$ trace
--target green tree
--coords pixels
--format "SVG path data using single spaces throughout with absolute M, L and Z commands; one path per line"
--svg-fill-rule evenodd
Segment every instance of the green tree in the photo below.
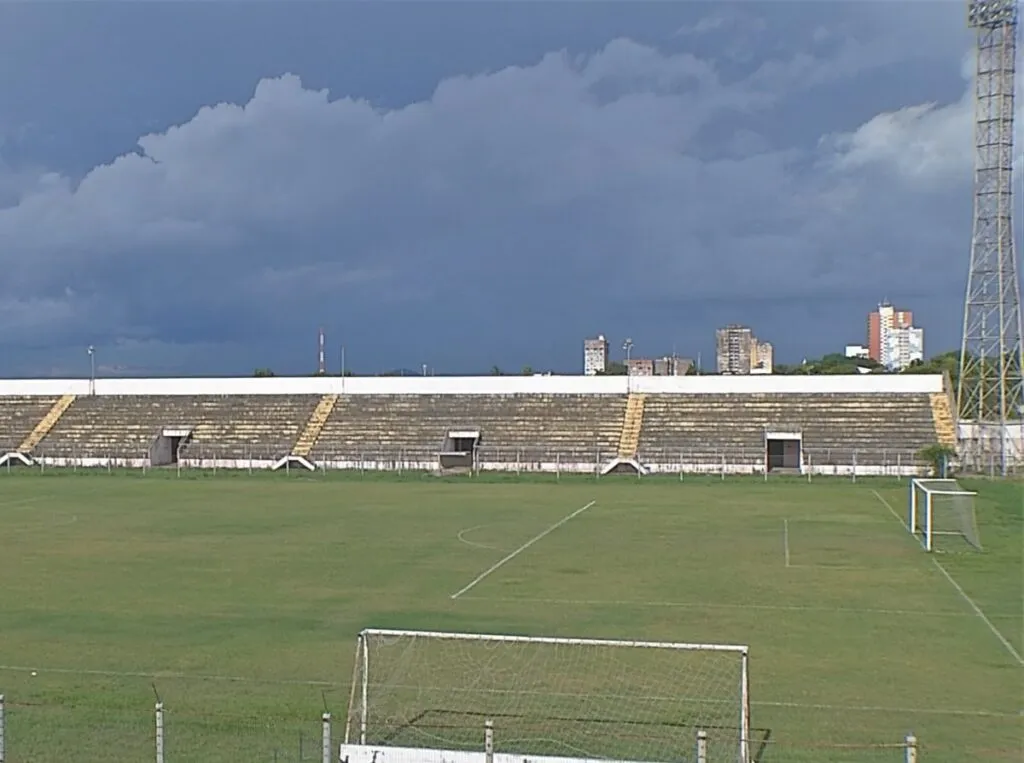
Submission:
M 274 377 L 275 375 L 272 369 L 264 367 L 256 368 L 253 373 L 253 377 Z
M 951 474 L 951 461 L 955 457 L 956 453 L 954 449 L 941 444 L 934 444 L 924 448 L 918 452 L 918 456 L 929 464 L 931 471 L 931 476 L 937 478 L 948 478 Z
M 627 369 L 624 363 L 617 361 L 610 361 L 605 371 L 598 374 L 599 375 L 627 375 Z
M 834 375 L 864 373 L 864 369 L 872 373 L 884 373 L 884 368 L 877 362 L 868 358 L 851 358 L 839 353 L 829 353 L 818 359 L 811 359 L 797 365 L 777 364 L 773 370 L 775 374 L 788 375 Z
M 535 372 L 531 365 L 524 365 L 521 370 L 521 375 L 526 376 L 533 376 Z

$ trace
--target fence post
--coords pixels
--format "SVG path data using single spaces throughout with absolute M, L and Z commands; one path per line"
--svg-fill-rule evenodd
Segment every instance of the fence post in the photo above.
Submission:
M 489 719 L 485 721 L 485 763 L 493 763 L 494 757 L 493 721 Z
M 707 733 L 704 729 L 697 730 L 696 751 L 696 763 L 707 763 L 708 760 L 707 755 Z
M 322 763 L 331 763 L 331 716 L 329 712 L 322 713 Z
M 155 711 L 156 733 L 155 737 L 156 749 L 156 763 L 164 763 L 164 729 L 163 706 L 163 702 L 157 702 L 155 706 Z
M 5 700 L 4 695 L 0 694 L 0 763 L 4 763 L 5 759 Z
M 905 757 L 906 763 L 917 763 L 918 757 L 918 745 L 916 736 L 912 734 L 907 734 L 905 741 L 906 756 Z

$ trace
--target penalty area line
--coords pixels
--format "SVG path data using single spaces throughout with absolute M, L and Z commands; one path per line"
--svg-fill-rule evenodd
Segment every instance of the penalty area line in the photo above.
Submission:
M 504 557 L 479 575 L 465 586 L 450 596 L 450 600 L 455 600 L 472 589 L 494 572 L 542 539 L 557 529 L 595 505 L 596 501 L 590 502 L 566 516 Z
M 988 617 L 944 567 L 932 556 L 931 561 L 959 595 L 970 607 L 974 613 L 986 626 L 1020 667 L 1024 667 L 1024 659 L 1013 646 L 995 626 Z M 888 501 L 881 494 L 873 490 L 875 496 L 900 522 L 904 529 L 909 530 L 908 525 L 899 516 Z

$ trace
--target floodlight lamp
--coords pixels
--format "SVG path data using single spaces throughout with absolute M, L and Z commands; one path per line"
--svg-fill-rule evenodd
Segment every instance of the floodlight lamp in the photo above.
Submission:
M 1015 23 L 1017 10 L 1017 0 L 973 0 L 968 7 L 968 24 L 972 27 L 995 27 Z

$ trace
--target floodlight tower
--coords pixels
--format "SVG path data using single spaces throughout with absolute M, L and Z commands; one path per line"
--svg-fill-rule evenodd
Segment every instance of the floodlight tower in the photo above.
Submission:
M 1020 292 L 1012 219 L 1012 181 L 1016 40 L 1018 15 L 1017 0 L 968 0 L 968 25 L 977 31 L 975 89 L 974 216 L 970 263 L 965 302 L 957 398 L 960 421 L 973 423 L 980 458 L 987 454 L 998 458 L 1000 471 L 1005 475 L 1014 460 L 1015 449 L 1010 438 L 1009 422 L 1019 417 L 1024 394 Z

